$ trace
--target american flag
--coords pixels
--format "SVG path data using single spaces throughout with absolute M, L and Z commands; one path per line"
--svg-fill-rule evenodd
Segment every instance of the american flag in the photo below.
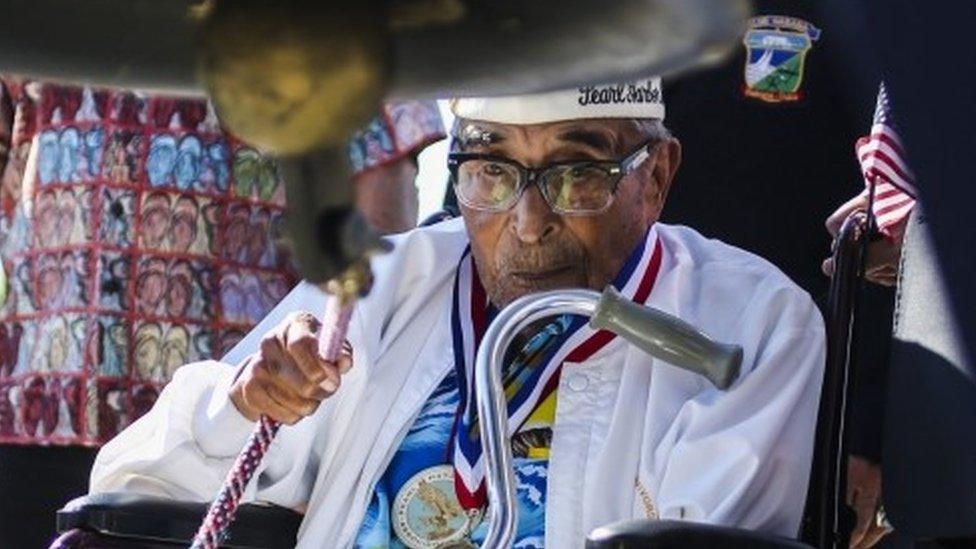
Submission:
M 908 165 L 902 143 L 896 130 L 892 116 L 890 102 L 883 81 L 879 89 L 876 108 L 870 135 L 859 139 L 856 145 L 856 151 L 868 191 L 874 185 L 874 193 L 873 212 L 879 232 L 890 237 L 894 227 L 907 217 L 914 205 L 917 194 L 914 184 L 916 179 Z

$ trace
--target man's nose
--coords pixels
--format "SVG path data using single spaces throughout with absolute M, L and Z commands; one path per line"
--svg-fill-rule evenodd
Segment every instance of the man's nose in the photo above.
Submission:
M 520 240 L 528 244 L 535 244 L 544 240 L 557 230 L 559 222 L 559 216 L 551 209 L 536 185 L 530 185 L 525 191 L 513 208 L 510 227 Z

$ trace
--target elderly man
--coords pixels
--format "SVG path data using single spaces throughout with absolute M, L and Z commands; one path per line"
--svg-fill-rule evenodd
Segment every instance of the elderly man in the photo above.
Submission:
M 824 355 L 823 323 L 810 298 L 767 262 L 685 228 L 656 224 L 681 157 L 680 146 L 663 127 L 664 108 L 658 80 L 523 97 L 455 100 L 455 151 L 448 160 L 464 217 L 396 237 L 394 252 L 373 262 L 378 283 L 357 308 L 348 334 L 352 353 L 331 364 L 316 355 L 316 314 L 325 300 L 315 287 L 301 285 L 225 359 L 226 367 L 192 365 L 182 368 L 152 411 L 102 450 L 92 475 L 92 491 L 128 490 L 202 501 L 212 498 L 260 413 L 286 422 L 246 497 L 306 510 L 298 547 L 440 547 L 479 541 L 484 534 L 485 484 L 471 374 L 475 347 L 495 311 L 523 294 L 560 288 L 616 286 L 626 297 L 673 313 L 721 340 L 744 346 L 743 375 L 727 393 L 717 390 L 701 377 L 658 361 L 619 339 L 593 332 L 577 317 L 555 317 L 539 323 L 512 346 L 504 369 L 520 505 L 516 547 L 576 547 L 593 527 L 631 517 L 681 518 L 795 535 L 804 503 Z

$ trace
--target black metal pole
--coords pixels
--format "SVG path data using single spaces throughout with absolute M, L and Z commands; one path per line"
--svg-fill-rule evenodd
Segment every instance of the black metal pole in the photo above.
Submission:
M 828 296 L 826 325 L 827 339 L 827 355 L 815 444 L 815 453 L 808 496 L 808 521 L 804 526 L 803 538 L 821 549 L 847 548 L 847 541 L 840 514 L 845 495 L 846 467 L 844 461 L 844 431 L 848 409 L 852 361 L 851 341 L 854 328 L 855 308 L 860 275 L 863 271 L 864 243 L 866 236 L 864 215 L 853 215 L 845 221 L 836 239 L 833 255 L 834 269 Z

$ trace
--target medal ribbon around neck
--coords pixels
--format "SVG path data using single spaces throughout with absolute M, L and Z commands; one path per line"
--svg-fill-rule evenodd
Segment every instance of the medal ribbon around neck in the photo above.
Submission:
M 464 509 L 481 509 L 486 501 L 485 466 L 478 426 L 474 374 L 475 358 L 483 336 L 495 310 L 490 303 L 478 276 L 468 247 L 462 255 L 455 276 L 451 322 L 456 373 L 460 392 L 459 409 L 453 430 L 453 447 L 450 452 L 455 473 L 455 489 L 459 501 Z M 586 318 L 573 315 L 572 321 L 555 344 L 549 345 L 547 354 L 539 366 L 525 369 L 510 385 L 506 386 L 509 436 L 514 435 L 531 414 L 557 387 L 563 362 L 583 363 L 616 338 L 614 333 L 591 329 Z M 652 290 L 661 266 L 662 247 L 653 225 L 613 281 L 613 286 L 623 295 L 637 303 L 645 303 Z

